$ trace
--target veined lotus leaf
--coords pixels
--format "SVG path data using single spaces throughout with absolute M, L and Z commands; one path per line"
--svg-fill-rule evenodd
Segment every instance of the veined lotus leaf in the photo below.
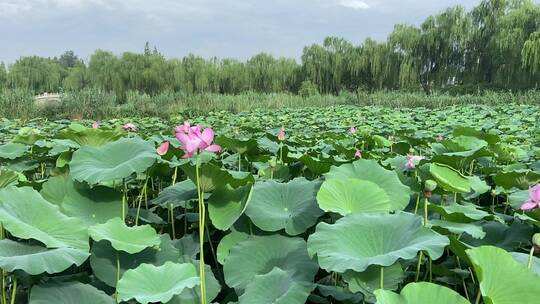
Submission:
M 496 221 L 485 221 L 479 223 L 486 234 L 484 238 L 480 239 L 472 238 L 467 234 L 463 234 L 459 240 L 470 246 L 478 247 L 484 245 L 492 245 L 509 251 L 513 251 L 530 241 L 535 231 L 535 229 L 526 223 L 519 220 L 514 220 L 510 226 Z
M 0 188 L 2 188 L 6 187 L 10 185 L 13 185 L 17 183 L 22 180 L 22 181 L 26 181 L 26 177 L 22 174 L 18 172 L 7 169 L 0 169 Z
M 512 255 L 503 249 L 491 246 L 483 246 L 472 249 L 466 251 L 473 265 L 474 271 L 479 281 L 481 293 L 486 303 L 501 304 L 530 303 L 537 303 L 540 292 L 540 277 L 518 262 L 513 259 Z
M 83 222 L 76 218 L 69 217 L 60 212 L 59 208 L 43 199 L 37 191 L 30 187 L 24 187 L 18 188 L 13 186 L 0 189 L 0 221 L 6 230 L 10 232 L 13 236 L 24 239 L 34 239 L 40 241 L 49 248 L 55 248 L 68 247 L 88 251 L 89 247 L 88 237 L 88 233 Z
M 0 240 L 0 268 L 6 271 L 13 272 L 16 270 L 22 270 L 31 275 L 37 275 L 45 272 L 51 274 L 61 272 L 73 265 L 79 266 L 91 255 L 87 252 L 72 248 L 62 248 L 48 249 L 42 246 L 19 243 L 8 239 Z
M 119 139 L 126 134 L 117 130 L 108 130 L 88 128 L 85 127 L 81 128 L 70 126 L 69 128 L 62 131 L 58 133 L 58 137 L 62 139 L 68 139 L 73 141 L 80 145 L 97 146 L 101 146 Z
M 239 298 L 239 304 L 265 304 L 269 303 L 280 304 L 304 304 L 311 292 L 315 287 L 314 283 L 296 282 L 289 273 L 278 268 L 274 268 L 274 269 L 265 274 L 255 276 L 247 286 L 245 291 Z
M 410 283 L 405 286 L 401 292 L 401 294 L 397 294 L 391 291 L 381 289 L 374 291 L 377 299 L 377 304 L 418 304 L 423 303 L 452 304 L 469 304 L 471 303 L 456 292 L 449 288 L 432 283 L 424 282 L 418 283 Z
M 215 277 L 211 267 L 209 265 L 205 265 L 206 299 L 208 303 L 215 299 L 221 290 L 221 286 L 219 282 Z M 201 303 L 200 294 L 200 288 L 192 288 L 190 289 L 185 289 L 179 294 L 174 296 L 167 304 L 197 304 Z M 199 267 L 199 261 L 191 258 L 191 257 L 185 255 L 180 258 L 179 263 L 189 263 L 193 264 L 196 268 L 198 277 L 200 276 Z
M 231 248 L 232 248 L 239 242 L 247 240 L 250 236 L 249 234 L 233 230 L 222 238 L 217 248 L 217 259 L 220 264 L 224 264 L 226 259 L 228 256 Z
M 127 226 L 122 219 L 116 217 L 103 224 L 94 225 L 88 229 L 90 236 L 96 241 L 106 240 L 110 242 L 113 248 L 120 251 L 124 251 L 131 254 L 137 253 L 149 247 L 157 246 L 161 243 L 159 236 L 154 229 L 149 225 L 143 225 L 131 227 Z
M 380 288 L 380 282 L 381 266 L 375 265 L 371 265 L 363 272 L 346 271 L 346 272 L 342 274 L 344 281 L 348 283 L 349 290 L 354 293 L 359 292 L 365 295 L 365 298 L 372 302 L 375 300 L 374 291 Z M 406 276 L 400 264 L 396 263 L 383 269 L 383 282 L 385 290 L 396 290 Z
M 140 138 L 124 138 L 98 147 L 90 146 L 83 146 L 78 150 L 74 152 L 70 163 L 71 175 L 75 180 L 82 181 L 92 184 L 126 178 L 134 173 L 141 173 L 154 164 L 157 158 L 157 154 L 153 144 Z
M 433 220 L 429 220 L 428 225 L 429 227 L 438 232 L 444 234 L 451 233 L 459 235 L 463 233 L 466 233 L 476 239 L 481 239 L 485 237 L 486 233 L 484 232 L 482 227 L 471 223 L 458 223 L 449 221 L 432 219 Z
M 466 193 L 471 191 L 471 183 L 469 179 L 451 167 L 446 165 L 435 163 L 431 163 L 429 167 L 429 171 L 431 175 L 435 178 L 439 185 L 445 190 L 451 192 L 457 192 Z
M 159 193 L 158 197 L 151 202 L 162 206 L 167 206 L 167 204 L 180 204 L 188 200 L 192 199 L 197 198 L 197 188 L 195 184 L 190 180 L 186 180 L 177 183 L 168 187 L 164 189 Z
M 122 216 L 122 194 L 113 189 L 102 186 L 97 186 L 90 189 L 86 184 L 76 182 L 69 176 L 55 176 L 50 178 L 44 183 L 40 194 L 48 201 L 58 206 L 64 214 L 81 219 L 87 227 L 97 224 L 104 223 L 113 218 Z
M 27 149 L 27 146 L 23 144 L 19 143 L 8 143 L 6 144 L 0 145 L 0 158 L 3 159 L 7 159 L 12 160 L 18 158 L 22 156 L 26 153 Z
M 312 172 L 319 175 L 326 173 L 329 171 L 332 165 L 332 161 L 331 160 L 319 159 L 311 156 L 307 154 L 300 156 L 299 160 Z
M 53 303 L 58 304 L 71 304 L 75 303 L 82 304 L 114 304 L 115 302 L 113 298 L 102 291 L 89 284 L 85 284 L 78 282 L 71 282 L 67 283 L 63 283 L 40 285 L 35 285 L 31 290 L 29 303 L 34 304 L 49 304 Z
M 316 224 L 317 218 L 324 213 L 319 209 L 316 200 L 316 194 L 320 184 L 317 182 L 309 181 L 304 178 L 297 178 L 286 183 L 280 183 L 273 181 L 259 182 L 255 184 L 252 195 L 247 207 L 246 212 L 256 226 L 265 231 L 276 231 L 284 229 L 287 234 L 292 235 L 297 235 L 304 232 L 310 227 Z
M 437 259 L 443 254 L 445 246 L 449 244 L 448 238 L 432 231 L 431 229 L 423 227 L 421 217 L 409 213 L 401 212 L 396 214 L 370 213 L 352 214 L 340 219 L 333 224 L 329 224 L 322 222 L 317 225 L 316 232 L 311 235 L 308 240 L 308 249 L 310 256 L 317 255 L 319 264 L 322 268 L 329 271 L 342 272 L 349 270 L 363 272 L 371 265 L 390 266 L 400 259 L 412 259 L 421 251 L 427 251 L 432 259 Z
M 318 270 L 318 265 L 308 255 L 305 241 L 300 238 L 294 238 L 277 235 L 271 235 L 269 236 L 252 236 L 248 239 L 237 243 L 230 251 L 229 256 L 225 259 L 225 263 L 223 269 L 227 285 L 238 290 L 245 289 L 248 284 L 252 281 L 254 276 L 266 274 L 276 267 L 289 273 L 295 282 L 312 282 L 314 277 Z
M 249 185 L 241 186 L 235 189 L 229 185 L 226 185 L 215 190 L 214 191 L 208 200 L 208 212 L 213 225 L 217 228 L 224 231 L 228 230 L 244 212 L 247 206 L 252 190 L 252 184 L 247 184 Z
M 104 240 L 94 243 L 91 249 L 90 264 L 94 273 L 97 278 L 112 287 L 116 287 L 116 281 L 117 271 L 119 271 L 121 277 L 126 270 L 137 268 L 136 267 L 143 263 L 159 266 L 163 265 L 166 261 L 178 262 L 185 252 L 181 252 L 178 248 L 174 247 L 174 243 L 172 242 L 167 234 L 162 234 L 159 248 L 147 248 L 142 251 L 135 254 L 130 254 L 123 251 L 117 251 L 111 246 L 110 242 Z M 117 257 L 120 267 L 117 270 Z
M 515 170 L 504 172 L 499 172 L 493 176 L 493 180 L 497 186 L 507 189 L 517 188 L 522 189 L 527 189 L 531 185 L 536 184 L 540 179 L 540 173 L 535 171 L 520 169 L 522 170 Z
M 132 299 L 144 304 L 155 302 L 168 302 L 175 295 L 181 294 L 184 290 L 192 288 L 200 284 L 200 279 L 197 274 L 196 267 L 190 263 L 184 263 L 180 264 L 171 262 L 167 262 L 161 266 L 156 266 L 149 264 L 142 264 L 136 268 L 126 271 L 118 282 L 117 289 L 119 298 L 125 301 Z
M 338 167 L 333 166 L 325 176 L 328 179 L 357 179 L 369 181 L 374 183 L 385 191 L 390 200 L 391 206 L 391 210 L 402 210 L 409 204 L 410 194 L 410 189 L 406 186 L 402 184 L 396 172 L 387 170 L 382 167 L 374 160 L 367 160 L 361 159 L 349 164 L 345 164 Z
M 257 142 L 254 138 L 242 139 L 230 138 L 222 135 L 216 138 L 215 143 L 220 145 L 224 147 L 237 153 L 243 154 L 251 151 L 257 149 Z
M 200 178 L 199 185 L 203 192 L 210 192 L 233 181 L 232 175 L 226 170 L 215 165 L 211 163 L 205 163 L 200 167 L 199 172 Z M 197 184 L 196 171 L 196 167 L 188 162 L 187 164 L 181 166 L 182 169 L 190 179 L 193 183 Z
M 514 252 L 509 253 L 511 254 L 514 259 L 515 260 L 524 266 L 527 267 L 529 262 L 529 255 L 524 253 Z M 540 277 L 540 259 L 534 256 L 533 256 L 531 260 L 531 269 L 536 275 Z
M 491 187 L 483 180 L 482 180 L 477 176 L 470 176 L 468 178 L 470 182 L 471 187 L 471 191 L 465 195 L 463 196 L 467 199 L 470 199 L 475 198 L 491 190 Z
M 476 205 L 472 204 L 464 204 L 452 203 L 448 205 L 443 205 L 429 204 L 428 209 L 437 213 L 441 215 L 446 219 L 451 221 L 460 222 L 470 222 L 480 220 L 490 216 L 488 212 L 478 209 Z
M 353 179 L 328 179 L 322 185 L 320 190 L 317 195 L 317 200 L 319 205 L 324 211 L 331 212 L 335 212 L 345 216 L 352 213 L 375 212 L 386 212 L 390 211 L 392 207 L 390 202 L 390 198 L 385 191 L 376 184 L 367 180 Z

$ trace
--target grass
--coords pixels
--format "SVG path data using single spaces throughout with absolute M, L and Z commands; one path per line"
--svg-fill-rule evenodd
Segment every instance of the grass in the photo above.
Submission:
M 6 90 L 0 93 L 0 116 L 7 118 L 21 118 L 26 119 L 38 117 L 55 118 L 76 118 L 99 119 L 123 117 L 145 117 L 149 116 L 166 117 L 183 113 L 190 116 L 212 111 L 229 111 L 234 113 L 259 109 L 265 109 L 269 110 L 287 108 L 322 107 L 337 105 L 352 105 L 361 106 L 370 105 L 395 108 L 411 108 L 415 107 L 438 108 L 464 104 L 484 104 L 493 105 L 514 103 L 521 104 L 537 104 L 539 95 L 538 91 L 528 91 L 519 93 L 486 91 L 480 95 L 466 95 L 454 96 L 443 93 L 428 95 L 420 92 L 380 91 L 371 93 L 363 92 L 343 92 L 339 95 L 315 95 L 306 97 L 285 93 L 264 94 L 249 92 L 238 95 L 200 94 L 192 95 L 179 92 L 166 92 L 153 96 L 130 91 L 122 102 L 113 94 L 94 89 L 87 89 L 79 92 L 68 92 L 63 94 L 61 105 L 44 107 L 35 106 L 33 102 L 33 95 L 30 91 L 22 90 Z

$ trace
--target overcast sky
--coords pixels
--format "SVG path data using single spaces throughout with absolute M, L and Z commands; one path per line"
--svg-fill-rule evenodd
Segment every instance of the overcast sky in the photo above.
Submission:
M 120 53 L 124 51 L 142 51 L 146 40 L 157 47 L 166 57 L 179 57 L 192 53 L 208 57 L 230 57 L 245 59 L 259 52 L 268 52 L 276 56 L 299 57 L 304 46 L 315 43 L 321 43 L 325 36 L 339 36 L 358 44 L 368 36 L 383 41 L 396 23 L 419 24 L 427 16 L 452 5 L 461 5 L 469 9 L 478 4 L 478 0 L 258 0 L 38 0 L 0 0 L 0 62 L 12 63 L 21 55 L 57 56 L 67 50 L 72 50 L 85 60 L 98 48 Z

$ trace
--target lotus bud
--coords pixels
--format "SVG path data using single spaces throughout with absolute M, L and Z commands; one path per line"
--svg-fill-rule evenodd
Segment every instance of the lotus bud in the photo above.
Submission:
M 430 192 L 434 191 L 437 187 L 437 182 L 433 180 L 426 180 L 424 184 L 424 191 L 429 192 Z
M 535 233 L 532 238 L 533 245 L 538 246 L 536 247 L 540 247 L 540 233 Z

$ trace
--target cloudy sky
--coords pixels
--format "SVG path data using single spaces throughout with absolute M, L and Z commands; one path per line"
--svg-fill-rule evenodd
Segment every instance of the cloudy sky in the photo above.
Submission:
M 73 50 L 81 57 L 86 59 L 98 48 L 120 53 L 124 51 L 141 51 L 146 41 L 155 46 L 167 57 L 180 57 L 189 53 L 193 53 L 207 57 L 232 57 L 244 59 L 262 51 L 278 56 L 299 58 L 303 46 L 320 42 L 328 35 L 343 37 L 357 44 L 367 38 L 384 39 L 396 23 L 418 24 L 427 16 L 453 5 L 461 5 L 471 9 L 480 0 L 250 0 L 23 0 L 0 0 L 0 62 L 13 63 L 20 55 L 57 56 L 67 50 Z

